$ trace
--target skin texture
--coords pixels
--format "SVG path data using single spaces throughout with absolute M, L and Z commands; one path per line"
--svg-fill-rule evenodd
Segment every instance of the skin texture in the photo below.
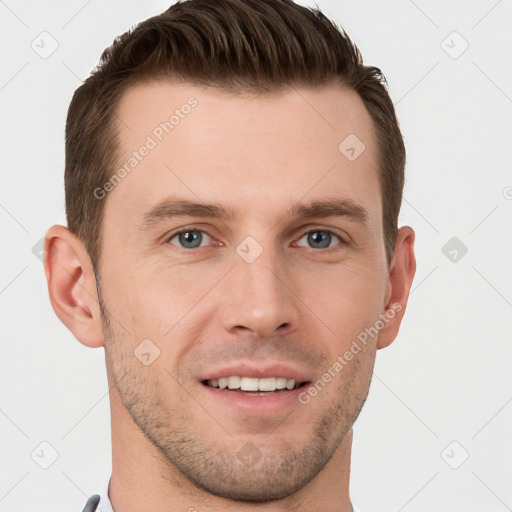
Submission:
M 180 510 L 352 511 L 348 489 L 353 425 L 367 396 L 377 350 L 389 346 L 398 333 L 415 271 L 414 232 L 409 226 L 400 229 L 390 270 L 385 257 L 375 133 L 371 119 L 357 94 L 334 85 L 312 90 L 296 89 L 256 99 L 186 84 L 158 81 L 136 85 L 125 93 L 118 108 L 120 131 L 119 164 L 120 168 L 164 120 L 193 97 L 198 103 L 105 197 L 101 259 L 98 263 L 102 295 L 98 297 L 91 261 L 82 243 L 63 226 L 54 226 L 47 231 L 45 268 L 53 310 L 81 343 L 90 347 L 104 346 L 111 400 L 113 468 L 109 494 L 116 512 Z M 243 414 L 231 406 L 211 399 L 200 379 L 210 371 L 239 362 L 261 366 L 270 362 L 286 363 L 316 381 L 364 331 L 399 303 L 399 310 L 308 404 L 295 403 L 274 414 Z M 141 227 L 142 214 L 169 196 L 226 206 L 237 212 L 233 219 L 177 217 Z M 291 206 L 329 198 L 348 199 L 367 210 L 367 225 L 348 217 L 294 218 L 288 216 Z M 351 133 L 364 143 L 365 151 L 352 162 L 337 147 Z M 133 353 L 145 338 L 161 351 L 147 367 Z M 263 252 L 250 264 L 235 249 L 250 235 Z M 187 228 L 201 231 L 199 248 L 188 248 L 176 232 Z M 330 231 L 323 246 L 306 234 Z M 248 461 L 239 455 L 248 451 L 254 456 Z

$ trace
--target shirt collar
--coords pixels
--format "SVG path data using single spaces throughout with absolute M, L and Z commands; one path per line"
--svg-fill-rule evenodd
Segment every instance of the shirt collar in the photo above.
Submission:
M 110 482 L 110 477 L 109 479 L 105 485 L 100 493 L 100 501 L 97 508 L 97 512 L 114 512 L 111 502 L 109 498 L 108 490 Z

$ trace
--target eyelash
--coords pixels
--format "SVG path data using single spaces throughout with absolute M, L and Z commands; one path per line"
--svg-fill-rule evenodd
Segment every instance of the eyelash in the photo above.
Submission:
M 301 232 L 298 241 L 300 241 L 306 234 L 317 232 L 327 233 L 332 235 L 340 241 L 340 243 L 332 247 L 320 249 L 310 248 L 309 249 L 316 252 L 323 251 L 321 252 L 328 253 L 337 250 L 341 247 L 346 246 L 347 244 L 346 240 L 339 235 L 330 230 L 319 227 L 313 227 Z M 171 240 L 182 233 L 191 232 L 200 232 L 205 234 L 214 240 L 214 237 L 212 236 L 205 230 L 195 226 L 192 226 L 185 229 L 175 232 L 166 238 L 165 243 L 169 244 Z M 186 252 L 195 251 L 206 248 L 201 246 L 196 248 L 185 248 L 176 246 L 179 250 Z

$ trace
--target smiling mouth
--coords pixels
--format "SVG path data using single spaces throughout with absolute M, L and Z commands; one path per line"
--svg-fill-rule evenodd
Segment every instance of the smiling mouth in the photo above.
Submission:
M 216 379 L 203 380 L 202 384 L 208 387 L 221 390 L 259 396 L 294 390 L 306 385 L 310 382 L 297 382 L 293 379 L 289 379 L 285 377 L 275 377 L 257 378 L 249 377 L 232 376 Z

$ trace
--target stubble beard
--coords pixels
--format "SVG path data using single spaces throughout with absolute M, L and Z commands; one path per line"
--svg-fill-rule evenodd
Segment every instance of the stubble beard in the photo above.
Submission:
M 172 404 L 166 404 L 161 391 L 167 378 L 169 387 L 176 381 L 164 372 L 160 376 L 143 366 L 123 341 L 123 333 L 114 331 L 107 313 L 102 316 L 107 366 L 121 400 L 132 419 L 145 437 L 161 454 L 168 467 L 162 469 L 162 478 L 169 478 L 169 486 L 176 485 L 170 477 L 178 472 L 200 490 L 219 497 L 242 502 L 269 502 L 289 496 L 301 489 L 314 479 L 330 460 L 359 414 L 368 394 L 374 360 L 363 363 L 362 358 L 353 360 L 354 364 L 343 370 L 350 374 L 330 384 L 331 388 L 320 393 L 326 393 L 323 402 L 325 406 L 310 425 L 311 435 L 300 446 L 286 435 L 285 427 L 275 429 L 284 441 L 279 447 L 272 443 L 272 431 L 268 436 L 268 445 L 263 441 L 252 443 L 250 434 L 246 440 L 234 439 L 222 429 L 227 441 L 208 439 L 195 429 L 196 422 L 186 412 L 195 407 L 202 414 L 203 422 L 211 422 L 210 431 L 218 430 L 216 421 L 199 407 L 186 391 Z M 249 457 L 241 456 L 244 450 L 249 452 Z M 101 310 L 106 310 L 100 301 Z M 358 376 L 360 370 L 366 374 Z M 301 404 L 295 407 L 309 407 Z

